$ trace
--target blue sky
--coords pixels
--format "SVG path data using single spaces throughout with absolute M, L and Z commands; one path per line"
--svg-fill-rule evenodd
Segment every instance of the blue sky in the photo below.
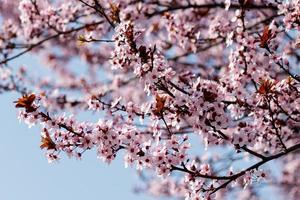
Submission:
M 38 128 L 34 128 L 28 129 L 26 125 L 18 122 L 17 116 L 17 111 L 14 107 L 12 102 L 17 98 L 16 94 L 11 93 L 0 95 L 1 111 L 0 115 L 1 127 L 0 154 L 1 158 L 0 169 L 0 200 L 42 200 L 65 199 L 80 200 L 84 199 L 89 200 L 110 200 L 125 199 L 136 200 L 140 199 L 149 200 L 154 199 L 145 195 L 134 194 L 132 191 L 134 185 L 139 181 L 133 169 L 125 169 L 121 157 L 113 162 L 109 166 L 96 158 L 95 152 L 87 152 L 82 161 L 66 158 L 55 164 L 49 164 L 44 156 L 44 152 L 39 148 L 40 138 L 40 134 Z
M 65 157 L 58 162 L 60 163 L 49 164 L 43 152 L 39 147 L 40 143 L 40 130 L 38 126 L 29 129 L 25 123 L 19 123 L 17 116 L 17 111 L 13 103 L 20 95 L 15 93 L 0 94 L 0 123 L 1 127 L 0 152 L 0 200 L 54 200 L 52 199 L 80 200 L 84 199 L 89 200 L 115 200 L 119 199 L 128 200 L 151 200 L 155 199 L 143 194 L 134 194 L 133 189 L 139 181 L 134 169 L 130 168 L 125 169 L 121 154 L 114 162 L 109 165 L 104 163 L 98 159 L 94 151 L 87 151 L 81 161 L 74 159 L 69 159 Z M 23 64 L 35 72 L 35 76 L 39 75 L 39 63 L 35 56 L 26 55 L 9 64 L 16 69 Z

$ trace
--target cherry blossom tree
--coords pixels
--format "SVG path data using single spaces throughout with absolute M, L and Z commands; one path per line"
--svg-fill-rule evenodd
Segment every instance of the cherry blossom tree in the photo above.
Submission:
M 0 35 L 0 93 L 15 92 L 20 96 L 14 103 L 19 112 L 18 119 L 30 126 L 39 126 L 41 131 L 41 146 L 49 162 L 71 158 L 82 159 L 86 151 L 95 150 L 98 158 L 107 163 L 113 162 L 116 157 L 123 157 L 125 166 L 136 168 L 143 184 L 135 190 L 153 195 L 193 200 L 204 199 L 260 199 L 264 197 L 263 188 L 270 187 L 275 194 L 282 194 L 288 199 L 300 199 L 300 193 L 300 4 L 298 0 L 91 0 L 3 0 L 0 5 L 1 20 Z M 32 72 L 38 70 L 25 63 L 21 67 L 12 63 L 24 55 L 38 58 L 45 73 L 35 76 Z M 84 121 L 79 117 L 83 115 L 88 116 Z

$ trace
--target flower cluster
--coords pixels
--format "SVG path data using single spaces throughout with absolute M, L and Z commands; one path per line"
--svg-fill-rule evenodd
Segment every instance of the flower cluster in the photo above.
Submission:
M 41 148 L 50 162 L 67 157 L 81 159 L 86 151 L 95 149 L 100 160 L 110 164 L 117 156 L 123 156 L 125 167 L 135 167 L 142 176 L 146 186 L 139 189 L 153 195 L 194 199 L 222 199 L 233 196 L 239 199 L 262 198 L 261 193 L 257 187 L 258 183 L 267 179 L 269 185 L 283 188 L 282 192 L 288 193 L 290 199 L 299 199 L 298 175 L 300 139 L 299 134 L 300 127 L 299 14 L 299 0 L 283 1 L 259 0 L 211 1 L 207 0 L 171 1 L 167 0 L 149 1 L 117 0 L 113 1 L 79 0 L 50 1 L 35 0 L 5 1 L 0 5 L 0 16 L 2 23 L 0 30 L 0 92 L 16 91 L 21 95 L 14 103 L 19 110 L 18 118 L 30 127 L 39 125 L 41 132 Z M 25 63 L 20 68 L 11 62 L 29 52 L 35 61 L 31 66 Z M 274 170 L 272 165 L 267 164 L 274 160 L 279 161 L 278 169 Z

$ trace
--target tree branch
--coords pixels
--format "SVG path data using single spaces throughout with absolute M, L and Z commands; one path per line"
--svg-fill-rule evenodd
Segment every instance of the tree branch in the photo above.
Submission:
M 62 32 L 56 33 L 58 34 L 53 35 L 41 40 L 38 42 L 29 46 L 26 50 L 22 51 L 19 53 L 11 57 L 5 59 L 1 61 L 0 60 L 0 65 L 3 64 L 4 64 L 21 56 L 39 46 L 47 41 L 54 39 L 60 36 L 61 35 L 66 35 L 84 29 L 89 26 L 97 25 L 103 23 L 103 21 L 99 21 L 101 22 L 90 23 L 92 24 L 87 24 L 83 26 L 77 28 Z
M 245 173 L 254 169 L 257 169 L 264 164 L 272 160 L 279 158 L 288 154 L 292 152 L 293 151 L 300 149 L 300 143 L 298 144 L 297 144 L 288 148 L 284 151 L 279 153 L 272 156 L 267 157 L 265 158 L 261 161 L 255 164 L 240 172 L 231 176 L 228 177 L 231 179 L 222 184 L 218 187 L 214 189 L 213 190 L 210 194 L 210 195 L 216 192 L 221 189 L 226 187 L 228 184 L 245 174 L 247 174 Z

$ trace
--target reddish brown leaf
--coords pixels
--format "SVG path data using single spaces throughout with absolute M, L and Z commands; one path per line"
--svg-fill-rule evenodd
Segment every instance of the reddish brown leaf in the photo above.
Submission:
M 265 26 L 263 32 L 263 34 L 260 38 L 260 47 L 265 48 L 268 46 L 268 43 L 272 37 L 272 33 L 270 29 L 269 30 L 269 26 Z
M 120 13 L 120 9 L 119 5 L 111 3 L 110 4 L 111 12 L 110 16 L 112 20 L 113 21 L 119 23 L 120 21 L 120 16 L 119 18 Z
M 40 148 L 42 149 L 46 148 L 48 150 L 54 149 L 54 150 L 56 149 L 56 145 L 51 138 L 47 130 L 45 130 L 45 135 L 41 137 L 41 141 Z
M 24 95 L 16 101 L 13 103 L 17 104 L 14 106 L 17 108 L 25 108 L 27 112 L 32 112 L 36 110 L 33 106 L 34 105 L 32 105 L 36 97 L 35 94 L 26 95 L 28 94 Z
M 166 100 L 167 99 L 166 96 L 162 96 L 156 95 L 156 106 L 154 110 L 153 111 L 154 114 L 157 115 L 161 115 L 162 112 L 164 108 Z
M 272 93 L 274 89 L 275 82 L 271 80 L 269 80 L 265 79 L 267 80 L 263 80 L 260 82 L 260 86 L 257 92 L 262 95 L 265 95 L 269 93 Z

